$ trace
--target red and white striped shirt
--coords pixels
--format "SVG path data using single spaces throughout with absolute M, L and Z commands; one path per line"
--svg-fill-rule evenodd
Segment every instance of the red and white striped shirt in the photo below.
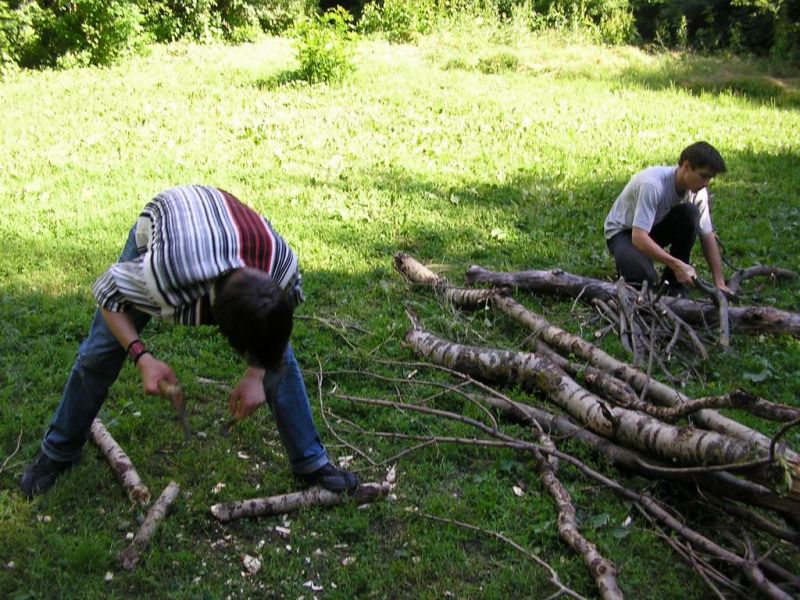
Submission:
M 297 257 L 290 247 L 272 228 L 268 220 L 243 204 L 228 192 L 205 186 L 186 186 L 171 189 L 158 194 L 142 211 L 136 225 L 136 242 L 139 254 L 135 260 L 113 264 L 95 283 L 92 290 L 99 306 L 113 312 L 123 312 L 132 308 L 179 324 L 197 325 L 212 323 L 210 311 L 214 281 L 224 274 L 237 268 L 250 267 L 269 273 L 297 304 L 303 299 Z

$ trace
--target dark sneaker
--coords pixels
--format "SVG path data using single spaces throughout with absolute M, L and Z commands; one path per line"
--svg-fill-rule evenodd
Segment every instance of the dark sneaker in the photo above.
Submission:
M 62 462 L 53 460 L 48 457 L 40 450 L 32 462 L 25 471 L 20 480 L 20 486 L 25 495 L 29 498 L 39 494 L 43 493 L 52 487 L 58 477 L 72 466 L 75 462 Z
M 297 475 L 306 485 L 311 486 L 317 485 L 327 490 L 334 492 L 341 492 L 345 491 L 352 494 L 359 485 L 359 480 L 357 476 L 350 472 L 336 467 L 330 463 L 327 464 L 313 472 L 306 474 Z

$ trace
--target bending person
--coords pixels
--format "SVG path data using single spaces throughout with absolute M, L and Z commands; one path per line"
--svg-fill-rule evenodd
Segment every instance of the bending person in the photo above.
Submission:
M 41 444 L 41 450 L 20 479 L 21 488 L 28 497 L 47 491 L 78 458 L 109 389 L 128 357 L 140 372 L 144 392 L 157 395 L 159 380 L 178 383 L 171 366 L 151 355 L 138 336 L 152 316 L 183 325 L 215 325 L 249 365 L 231 395 L 229 409 L 234 418 L 242 420 L 263 404 L 268 402 L 294 473 L 307 485 L 318 485 L 333 491 L 352 491 L 359 485 L 356 475 L 331 465 L 314 424 L 304 383 L 289 341 L 295 308 L 303 298 L 296 254 L 273 229 L 269 221 L 226 192 L 206 186 L 187 186 L 164 191 L 147 204 L 130 234 L 118 262 L 111 266 L 94 284 L 93 293 L 99 305 L 88 336 L 82 343 L 59 405 Z

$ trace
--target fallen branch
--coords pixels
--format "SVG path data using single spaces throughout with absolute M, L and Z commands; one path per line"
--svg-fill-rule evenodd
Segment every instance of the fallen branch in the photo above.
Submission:
M 140 478 L 132 462 L 108 431 L 100 419 L 96 418 L 93 422 L 90 431 L 91 440 L 97 445 L 107 460 L 114 474 L 123 487 L 131 502 L 142 505 L 147 504 L 150 499 L 150 491 Z
M 650 495 L 632 490 L 596 471 L 578 459 L 571 455 L 535 444 L 518 440 L 492 430 L 478 421 L 450 412 L 404 403 L 383 401 L 374 399 L 350 398 L 363 403 L 415 411 L 442 417 L 471 425 L 486 434 L 504 441 L 511 447 L 529 451 L 533 449 L 556 456 L 561 460 L 573 466 L 586 476 L 608 488 L 623 498 L 640 504 L 650 515 L 688 541 L 708 553 L 738 568 L 756 588 L 770 598 L 784 600 L 791 598 L 765 576 L 755 561 L 740 557 L 689 527 L 669 511 L 664 508 Z M 440 442 L 444 438 L 435 438 Z
M 588 300 L 595 298 L 606 300 L 616 297 L 616 287 L 614 283 L 573 275 L 560 270 L 544 271 L 532 270 L 512 273 L 492 272 L 477 266 L 473 266 L 468 269 L 466 276 L 468 284 L 483 283 L 502 288 L 516 288 L 530 291 L 574 297 L 581 293 Z M 785 334 L 800 337 L 800 314 L 770 307 L 752 306 L 730 307 L 728 313 L 734 330 L 743 332 Z M 715 306 L 690 300 L 689 299 L 671 298 L 661 298 L 661 302 L 667 305 L 684 320 L 694 324 L 717 323 L 717 310 Z
M 340 504 L 352 499 L 360 503 L 372 502 L 379 498 L 384 497 L 390 492 L 392 485 L 387 482 L 360 484 L 352 496 L 340 493 L 336 493 L 317 487 L 310 488 L 303 491 L 268 497 L 264 497 L 218 504 L 213 505 L 210 509 L 213 516 L 221 522 L 228 522 L 245 517 L 257 517 L 288 513 L 305 507 L 316 506 L 331 506 Z
M 759 276 L 768 276 L 774 280 L 781 279 L 795 279 L 799 276 L 794 272 L 789 270 L 761 265 L 758 265 L 744 269 L 740 269 L 733 274 L 726 283 L 727 287 L 735 294 L 737 295 L 742 282 L 747 279 Z
M 139 562 L 142 552 L 146 549 L 160 522 L 166 515 L 180 492 L 180 487 L 176 482 L 171 481 L 150 509 L 145 519 L 130 545 L 119 555 L 119 559 L 124 569 L 133 570 Z

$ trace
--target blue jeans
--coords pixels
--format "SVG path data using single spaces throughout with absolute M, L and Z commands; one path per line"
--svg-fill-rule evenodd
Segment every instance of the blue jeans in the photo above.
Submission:
M 58 407 L 42 442 L 42 450 L 49 458 L 59 461 L 73 461 L 77 459 L 88 438 L 91 425 L 106 398 L 108 390 L 117 378 L 126 358 L 126 353 L 109 329 L 98 309 L 95 314 L 88 337 L 82 342 Z M 293 471 L 299 474 L 312 472 L 329 461 L 315 426 L 302 376 L 290 345 L 288 345 L 284 357 L 285 365 L 275 394 L 265 388 L 270 407 Z M 136 258 L 138 254 L 132 229 L 119 260 L 123 262 Z M 137 331 L 141 332 L 150 320 L 150 315 L 134 310 L 131 314 Z

